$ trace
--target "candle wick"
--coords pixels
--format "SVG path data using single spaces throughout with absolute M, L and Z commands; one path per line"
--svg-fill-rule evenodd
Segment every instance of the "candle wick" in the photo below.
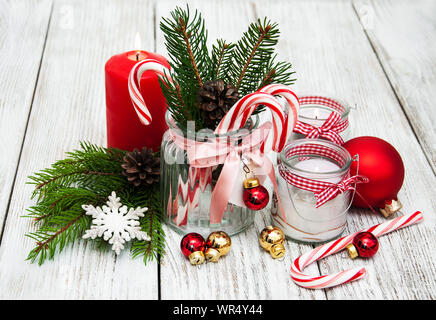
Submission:
M 137 51 L 136 56 L 136 61 L 139 61 L 139 54 Z

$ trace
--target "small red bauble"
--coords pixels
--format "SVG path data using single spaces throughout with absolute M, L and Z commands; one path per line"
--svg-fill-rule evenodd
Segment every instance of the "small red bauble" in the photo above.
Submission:
M 368 205 L 379 208 L 384 208 L 388 205 L 392 205 L 392 202 L 397 200 L 397 195 L 402 186 L 405 172 L 404 165 L 401 157 L 395 148 L 387 142 L 377 137 L 364 136 L 352 139 L 346 142 L 343 146 L 350 154 L 353 158 L 357 153 L 359 157 L 359 162 L 355 161 L 352 164 L 350 170 L 352 175 L 359 174 L 369 178 L 369 183 L 361 184 L 357 185 L 357 191 L 362 197 L 358 195 L 354 196 L 353 205 L 359 207 L 367 208 Z M 386 213 L 389 215 L 399 209 L 399 208 L 394 211 Z
M 244 181 L 244 185 L 243 198 L 244 203 L 249 209 L 254 210 L 260 210 L 266 207 L 269 201 L 269 194 L 266 188 L 259 184 L 259 180 L 256 178 L 252 178 Z
M 353 245 L 355 246 L 360 257 L 362 257 L 366 258 L 374 256 L 377 252 L 379 247 L 379 243 L 378 240 L 372 233 L 368 232 L 359 232 L 353 239 Z
M 189 256 L 193 253 L 198 251 L 202 252 L 206 249 L 206 244 L 205 240 L 200 234 L 196 233 L 189 233 L 184 236 L 181 241 L 180 247 L 182 252 L 185 257 L 189 258 Z

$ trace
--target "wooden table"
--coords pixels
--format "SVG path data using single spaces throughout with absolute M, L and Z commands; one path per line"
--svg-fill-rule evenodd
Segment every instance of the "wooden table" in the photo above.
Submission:
M 436 1 L 299 0 L 284 1 L 190 1 L 190 7 L 199 9 L 205 16 L 211 40 L 219 37 L 235 41 L 254 18 L 266 16 L 280 24 L 281 38 L 278 48 L 280 57 L 293 62 L 298 78 L 295 90 L 331 92 L 356 106 L 351 115 L 353 136 L 374 135 L 389 141 L 402 155 L 406 169 L 405 183 L 399 195 L 404 205 L 403 214 L 421 210 L 426 218 L 423 223 L 380 238 L 380 252 L 371 260 L 352 261 L 343 254 L 337 254 L 309 267 L 306 271 L 316 276 L 361 264 L 368 269 L 367 277 L 353 283 L 327 290 L 306 290 L 295 285 L 289 275 L 290 261 L 313 247 L 286 241 L 287 257 L 281 262 L 273 260 L 257 245 L 257 235 L 265 224 L 258 215 L 255 225 L 233 239 L 231 254 L 218 263 L 194 268 L 182 256 L 179 249 L 180 236 L 166 227 L 167 249 L 162 265 L 152 262 L 145 267 L 140 259 L 132 260 L 128 250 L 116 257 L 110 253 L 101 254 L 84 241 L 64 250 L 54 261 L 48 261 L 41 267 L 24 260 L 34 243 L 23 235 L 34 228 L 29 219 L 20 218 L 33 202 L 30 198 L 32 187 L 25 184 L 27 176 L 61 158 L 82 140 L 106 145 L 104 77 L 104 62 L 114 54 L 133 49 L 135 37 L 141 39 L 141 48 L 165 54 L 163 38 L 158 26 L 161 16 L 167 16 L 177 1 L 67 0 L 0 0 L 0 298 L 6 299 L 348 299 L 436 299 L 436 214 L 436 133 L 435 129 L 436 71 Z M 364 210 L 352 209 L 348 218 L 347 234 L 384 221 L 383 217 Z

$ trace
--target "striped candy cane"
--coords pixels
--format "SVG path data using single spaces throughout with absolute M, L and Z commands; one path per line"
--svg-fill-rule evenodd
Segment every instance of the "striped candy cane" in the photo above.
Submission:
M 273 126 L 273 142 L 272 149 L 277 152 L 281 151 L 292 132 L 295 120 L 293 111 L 286 114 L 284 108 L 272 94 L 263 92 L 254 92 L 243 97 L 235 104 L 223 118 L 214 133 L 222 134 L 242 128 L 257 106 L 264 105 L 269 108 L 272 114 Z
M 260 89 L 259 92 L 263 92 L 268 93 L 272 95 L 276 95 L 281 96 L 286 100 L 289 105 L 288 118 L 291 117 L 292 121 L 289 121 L 289 124 L 292 124 L 292 128 L 294 128 L 297 122 L 299 109 L 300 104 L 299 99 L 293 91 L 292 92 L 288 86 L 280 84 L 270 84 Z
M 140 89 L 140 81 L 142 74 L 146 71 L 151 70 L 155 72 L 160 78 L 165 78 L 170 81 L 169 74 L 169 69 L 165 67 L 162 63 L 156 60 L 152 59 L 146 59 L 142 60 L 135 64 L 129 74 L 128 83 L 128 90 L 136 112 L 141 122 L 145 125 L 149 125 L 152 121 L 152 117 L 150 112 L 141 94 Z
M 291 267 L 291 277 L 296 284 L 302 287 L 313 289 L 321 289 L 335 286 L 357 280 L 363 277 L 366 273 L 366 268 L 359 267 L 332 274 L 314 277 L 302 273 L 303 269 L 310 264 L 323 258 L 333 254 L 345 248 L 348 244 L 352 243 L 354 237 L 357 233 L 349 235 L 320 246 L 301 256 L 295 259 Z M 368 229 L 359 232 L 365 231 L 373 233 L 377 237 L 381 236 L 398 229 L 414 224 L 423 220 L 422 212 L 418 211 L 414 213 L 398 217 L 394 219 L 374 226 Z

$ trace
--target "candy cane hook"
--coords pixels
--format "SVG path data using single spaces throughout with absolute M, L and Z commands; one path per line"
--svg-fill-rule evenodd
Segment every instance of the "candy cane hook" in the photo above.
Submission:
M 221 134 L 242 128 L 255 109 L 260 105 L 264 105 L 272 112 L 273 132 L 273 138 L 272 149 L 277 152 L 281 151 L 292 132 L 295 124 L 298 113 L 299 104 L 297 96 L 287 87 L 279 84 L 267 86 L 256 92 L 247 95 L 240 99 L 229 111 L 223 118 L 214 132 Z M 291 109 L 287 114 L 285 109 L 274 96 L 275 94 L 283 96 L 288 102 Z
M 160 78 L 164 78 L 171 81 L 171 78 L 169 78 L 170 70 L 164 66 L 161 62 L 153 59 L 144 59 L 135 64 L 131 70 L 129 74 L 128 81 L 128 87 L 130 96 L 134 106 L 136 112 L 141 122 L 145 125 L 149 125 L 152 121 L 152 117 L 150 112 L 140 91 L 140 82 L 142 74 L 146 71 L 150 70 L 155 72 Z
M 301 256 L 295 259 L 291 267 L 291 277 L 296 284 L 302 287 L 313 289 L 321 289 L 335 286 L 357 280 L 363 277 L 366 273 L 365 267 L 359 267 L 332 274 L 315 277 L 304 274 L 302 271 L 305 267 L 312 263 L 337 252 L 345 248 L 348 244 L 352 243 L 354 237 L 357 233 L 349 235 L 320 246 Z M 359 232 L 367 231 L 378 237 L 398 229 L 414 224 L 423 220 L 422 212 L 418 211 L 414 213 L 398 217 L 394 219 L 374 226 L 368 229 Z

